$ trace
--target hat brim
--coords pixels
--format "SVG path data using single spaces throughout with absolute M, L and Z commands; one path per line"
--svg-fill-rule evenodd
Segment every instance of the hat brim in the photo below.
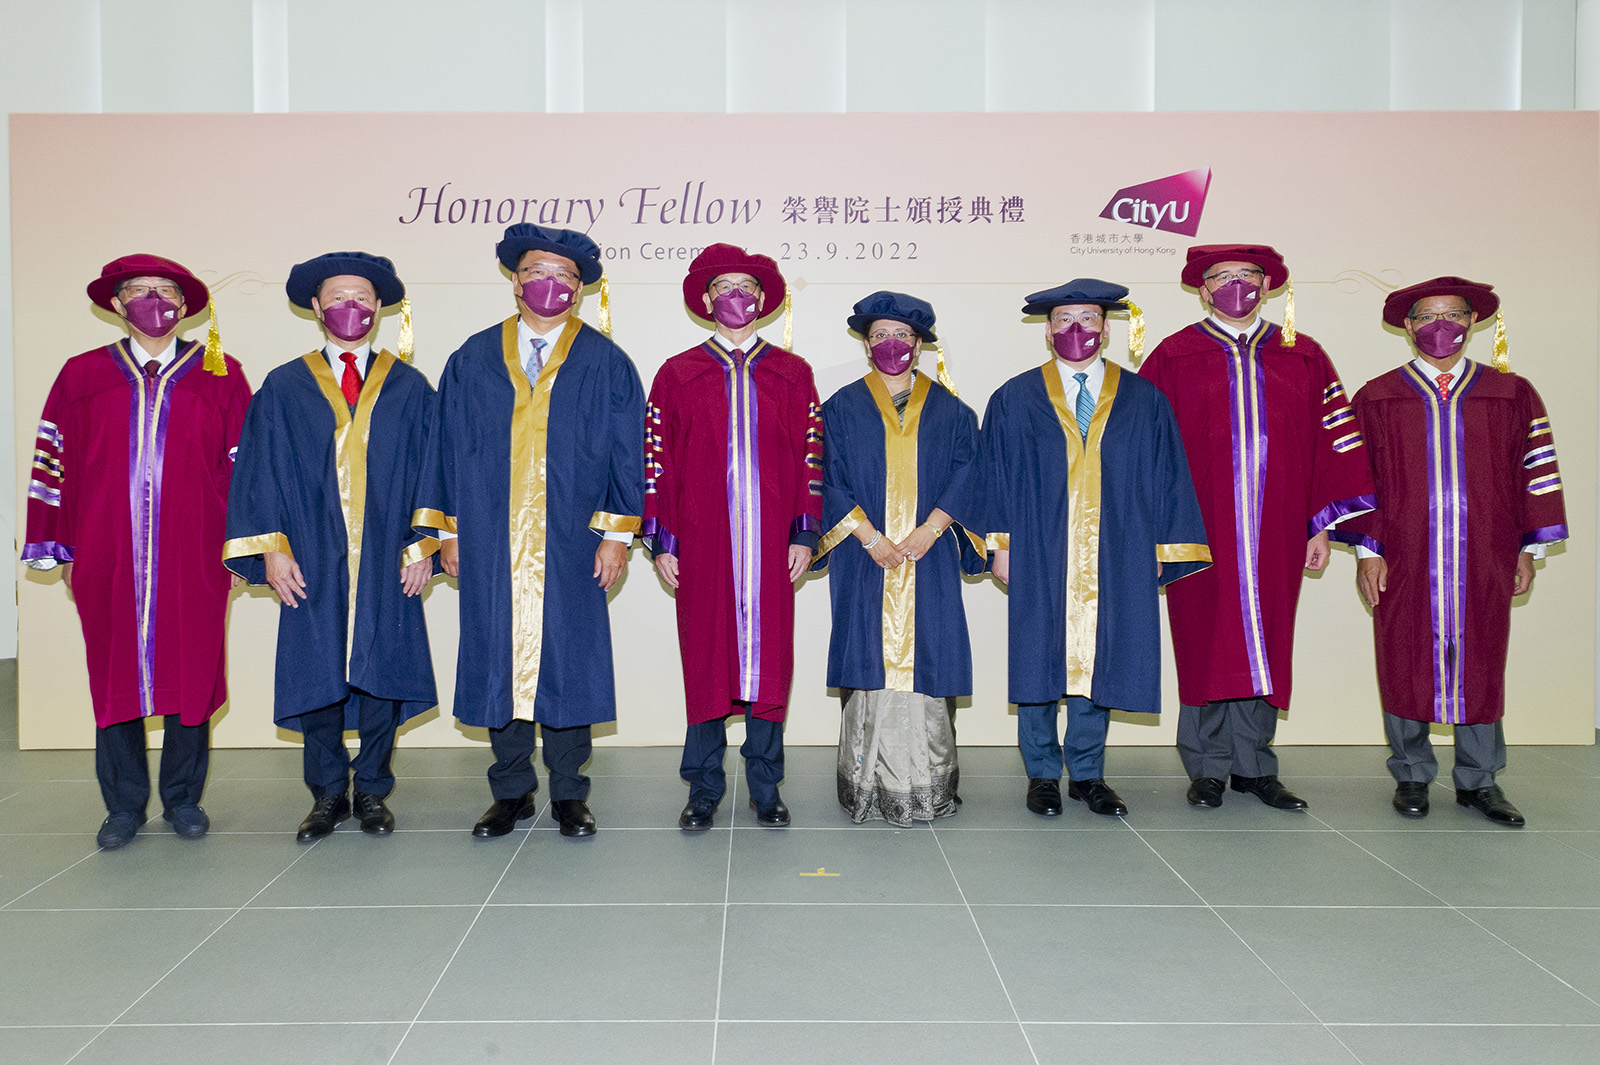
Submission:
M 573 262 L 579 272 L 581 285 L 586 287 L 599 281 L 604 271 L 600 261 L 579 255 L 570 246 L 535 237 L 510 237 L 499 242 L 496 247 L 496 254 L 502 265 L 515 276 L 521 258 L 529 251 L 540 250 L 559 256 Z
M 924 342 L 937 344 L 937 338 L 932 329 L 921 325 L 907 317 L 890 313 L 879 313 L 877 314 L 855 314 L 847 317 L 847 325 L 852 331 L 865 336 L 872 323 L 881 320 L 896 321 L 911 327 Z
M 1438 296 L 1456 296 L 1466 299 L 1480 322 L 1492 317 L 1499 308 L 1500 301 L 1497 295 L 1481 286 L 1438 285 L 1434 286 L 1419 286 L 1412 290 L 1401 290 L 1392 294 L 1386 299 L 1383 311 L 1383 319 L 1386 324 L 1403 329 L 1412 307 L 1420 300 Z
M 1269 293 L 1276 291 L 1284 286 L 1290 278 L 1286 262 L 1276 255 L 1251 254 L 1239 249 L 1227 249 L 1193 259 L 1185 264 L 1181 276 L 1181 284 L 1197 290 L 1203 287 L 1205 274 L 1211 267 L 1224 262 L 1250 262 L 1261 268 L 1272 283 L 1270 288 L 1264 290 Z
M 291 271 L 285 286 L 287 296 L 293 304 L 308 309 L 322 283 L 331 277 L 342 276 L 361 276 L 372 283 L 378 300 L 385 306 L 396 306 L 405 296 L 405 286 L 393 271 L 384 269 L 381 265 L 364 259 L 338 257 L 332 258 L 324 257 L 305 263 L 297 264 Z
M 111 302 L 120 283 L 136 277 L 149 276 L 165 277 L 179 285 L 184 300 L 185 318 L 204 312 L 209 303 L 209 290 L 200 280 L 192 275 L 157 269 L 131 269 L 93 279 L 87 287 L 87 294 L 94 304 L 113 313 L 117 313 Z
M 1034 302 L 1025 304 L 1021 311 L 1025 316 L 1047 315 L 1056 307 L 1068 305 L 1098 305 L 1105 311 L 1128 310 L 1128 303 L 1123 300 L 1101 300 L 1074 298 L 1058 300 Z
M 714 317 L 706 311 L 702 297 L 707 293 L 710 283 L 717 277 L 732 273 L 743 273 L 754 277 L 762 288 L 765 304 L 759 318 L 765 318 L 782 309 L 787 290 L 784 278 L 774 265 L 758 261 L 745 260 L 739 262 L 710 265 L 691 269 L 685 278 L 682 286 L 685 307 L 695 318 L 708 323 L 715 323 Z

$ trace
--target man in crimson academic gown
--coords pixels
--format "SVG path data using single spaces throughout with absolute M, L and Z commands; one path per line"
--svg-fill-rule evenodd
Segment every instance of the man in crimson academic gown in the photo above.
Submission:
M 1321 570 L 1329 560 L 1328 527 L 1375 504 L 1360 432 L 1333 364 L 1314 339 L 1293 333 L 1292 287 L 1283 329 L 1261 317 L 1260 304 L 1290 276 L 1282 258 L 1268 246 L 1206 245 L 1189 248 L 1181 282 L 1197 291 L 1209 317 L 1162 340 L 1139 371 L 1170 400 L 1179 424 L 1205 523 L 1213 566 L 1169 590 L 1167 597 L 1180 697 L 1177 748 L 1192 782 L 1187 795 L 1191 806 L 1219 807 L 1228 775 L 1234 788 L 1279 809 L 1306 809 L 1307 803 L 1282 785 L 1271 744 L 1279 711 L 1289 708 L 1294 622 L 1303 569 Z
M 87 288 L 91 301 L 126 321 L 129 337 L 68 359 L 49 393 L 40 421 L 28 492 L 24 564 L 43 571 L 60 565 L 83 624 L 96 725 L 96 771 L 108 813 L 97 840 L 108 851 L 129 843 L 145 821 L 150 791 L 144 718 L 165 719 L 159 788 L 165 818 L 181 838 L 203 838 L 210 822 L 200 803 L 209 765 L 209 717 L 227 699 L 224 626 L 230 578 L 220 560 L 233 455 L 251 392 L 239 363 L 221 352 L 213 319 L 208 344 L 179 340 L 175 331 L 182 318 L 205 311 L 211 298 L 205 285 L 173 260 L 143 254 L 114 259 Z
M 678 824 L 688 832 L 708 829 L 725 790 L 725 718 L 737 712 L 746 718 L 745 771 L 759 825 L 785 827 L 791 818 L 777 787 L 783 776 L 782 732 L 792 675 L 794 584 L 805 572 L 820 538 L 822 504 L 822 440 L 820 408 L 810 366 L 798 356 L 768 343 L 755 333 L 759 320 L 785 304 L 786 284 L 773 259 L 716 243 L 693 260 L 682 286 L 686 308 L 716 331 L 706 342 L 666 360 L 653 381 L 648 410 L 644 533 L 660 576 L 676 593 L 679 639 L 684 668 L 688 726 L 680 774 L 691 790 Z
M 451 357 L 441 378 L 437 473 L 413 518 L 418 526 L 446 534 L 441 553 L 445 572 L 459 577 L 461 628 L 454 713 L 463 724 L 488 728 L 496 760 L 488 775 L 494 801 L 472 830 L 480 838 L 500 837 L 536 813 L 535 722 L 541 729 L 554 818 L 564 836 L 593 836 L 597 825 L 587 803 L 590 781 L 581 771 L 591 754 L 591 724 L 615 720 L 615 689 L 606 593 L 621 575 L 641 513 L 644 476 L 637 449 L 643 436 L 644 398 L 639 375 L 625 351 L 576 316 L 583 288 L 603 279 L 599 247 L 582 233 L 522 223 L 509 226 L 495 252 L 511 279 L 518 314 L 470 337 Z M 602 281 L 599 323 L 607 328 L 606 292 Z
M 1429 736 L 1430 723 L 1454 726 L 1456 801 L 1503 825 L 1520 826 L 1526 822 L 1494 780 L 1507 761 L 1502 726 L 1512 598 L 1529 591 L 1544 547 L 1567 537 L 1561 478 L 1545 406 L 1530 382 L 1506 369 L 1502 351 L 1495 351 L 1495 370 L 1465 358 L 1463 351 L 1472 326 L 1494 316 L 1500 303 L 1491 286 L 1456 277 L 1440 277 L 1394 292 L 1385 301 L 1383 321 L 1404 331 L 1419 353 L 1412 361 L 1367 383 L 1355 396 L 1354 408 L 1367 444 L 1380 510 L 1353 518 L 1335 536 L 1358 547 L 1358 585 L 1373 610 L 1378 681 L 1396 788 L 1392 804 L 1403 816 L 1424 817 L 1437 765 Z
M 244 426 L 230 498 L 225 559 L 247 581 L 271 586 L 280 599 L 274 717 L 280 727 L 304 733 L 304 778 L 315 802 L 296 833 L 300 843 L 323 838 L 354 811 L 363 832 L 381 837 L 393 831 L 395 821 L 384 800 L 394 788 L 391 757 L 398 725 L 437 704 L 420 593 L 433 573 L 437 540 L 414 532 L 411 520 L 420 478 L 430 456 L 427 439 L 436 396 L 424 375 L 409 365 L 408 337 L 401 337 L 401 359 L 370 344 L 383 307 L 401 304 L 406 292 L 389 259 L 356 251 L 325 254 L 293 267 L 286 284 L 288 299 L 316 316 L 326 340 L 320 348 L 272 370 L 253 400 Z M 361 750 L 352 762 L 343 738 L 347 729 L 359 731 Z
M 1110 709 L 1157 714 L 1160 707 L 1159 588 L 1205 569 L 1211 562 L 1200 512 L 1172 408 L 1157 388 L 1102 357 L 1109 313 L 1129 309 L 1127 287 L 1082 278 L 1025 297 L 1024 315 L 1045 315 L 1049 362 L 1010 380 L 992 395 L 983 423 L 982 446 L 989 499 L 988 541 L 997 578 L 1009 585 L 1009 698 L 1017 704 L 1019 744 L 1029 779 L 1026 807 L 1046 817 L 1062 813 L 1059 781 L 1064 763 L 1070 774 L 1068 795 L 1099 815 L 1126 815 L 1127 805 L 1103 777 Z M 1066 698 L 1065 755 L 1057 733 L 1058 702 Z

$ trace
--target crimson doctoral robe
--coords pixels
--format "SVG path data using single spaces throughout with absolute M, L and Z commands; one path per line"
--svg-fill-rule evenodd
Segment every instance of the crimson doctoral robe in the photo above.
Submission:
M 1362 437 L 1332 362 L 1320 346 L 1305 333 L 1289 348 L 1276 325 L 1260 319 L 1243 341 L 1222 331 L 1209 319 L 1168 336 L 1150 353 L 1139 373 L 1166 394 L 1178 422 L 1205 525 L 1213 565 L 1167 588 L 1168 612 L 1182 704 L 1257 697 L 1280 709 L 1289 707 L 1294 623 L 1308 540 L 1341 519 L 1376 505 Z
M 1383 710 L 1398 717 L 1452 724 L 1489 724 L 1502 718 L 1516 556 L 1526 545 L 1558 541 L 1567 537 L 1562 486 L 1549 420 L 1539 395 L 1527 380 L 1464 359 L 1447 402 L 1413 362 L 1370 381 L 1355 397 L 1354 406 L 1367 446 L 1380 510 L 1353 518 L 1335 535 L 1383 555 L 1388 565 L 1387 586 L 1373 612 L 1378 680 Z
M 125 340 L 72 357 L 62 368 L 46 402 L 39 427 L 28 492 L 27 531 L 21 560 L 38 570 L 73 562 L 73 592 L 84 634 L 92 699 L 99 728 L 151 715 L 177 715 L 184 725 L 203 724 L 226 699 L 225 616 L 231 577 L 221 562 L 232 460 L 252 391 L 237 361 L 227 356 L 225 376 L 203 370 L 204 344 L 180 341 L 170 365 L 152 379 L 143 372 L 144 355 Z
M 666 360 L 654 379 L 647 408 L 644 534 L 652 554 L 669 553 L 678 557 L 680 585 L 675 598 L 689 723 L 696 724 L 728 716 L 735 701 L 749 701 L 756 716 L 782 721 L 792 679 L 794 589 L 787 572 L 789 545 L 818 546 L 822 510 L 822 428 L 820 407 L 810 366 L 799 356 L 752 337 L 749 351 L 736 358 L 715 339 Z

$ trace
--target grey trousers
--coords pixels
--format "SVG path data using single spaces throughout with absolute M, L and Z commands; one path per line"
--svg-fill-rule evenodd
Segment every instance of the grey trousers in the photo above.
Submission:
M 1495 784 L 1495 774 L 1506 767 L 1507 754 L 1501 721 L 1491 723 L 1454 725 L 1455 761 L 1452 779 L 1457 790 L 1477 790 Z M 1383 713 L 1385 731 L 1392 753 L 1386 764 L 1397 781 L 1431 783 L 1437 775 L 1438 764 L 1431 740 L 1429 722 L 1413 720 Z
M 1191 780 L 1210 778 L 1226 780 L 1230 773 L 1243 777 L 1277 776 L 1278 760 L 1270 746 L 1277 726 L 1277 710 L 1263 699 L 1213 701 L 1200 706 L 1180 705 L 1176 742 L 1183 765 Z

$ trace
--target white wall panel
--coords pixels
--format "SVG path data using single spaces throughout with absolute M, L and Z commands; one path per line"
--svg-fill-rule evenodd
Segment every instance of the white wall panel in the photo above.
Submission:
M 289 0 L 289 109 L 293 111 L 543 111 L 545 95 L 545 20 L 542 0 L 461 0 L 447 5 L 428 0 L 343 0 L 333 5 L 320 0 Z
M 159 3 L 102 2 L 99 24 L 102 44 L 103 108 L 107 112 L 239 111 L 253 110 L 253 14 L 250 0 L 163 0 Z
M 1398 110 L 1454 109 L 1517 109 L 1520 103 L 1522 75 L 1522 13 L 1520 0 L 1391 0 L 1391 107 Z
M 724 0 L 678 0 L 669 4 L 652 0 L 586 0 L 584 12 L 584 110 L 591 112 L 723 112 L 726 108 L 726 14 Z
M 1574 33 L 1574 58 L 1575 106 L 1581 109 L 1600 109 L 1600 0 L 1577 0 Z
M 847 4 L 847 110 L 854 112 L 905 112 L 980 111 L 985 109 L 985 48 L 986 12 L 983 0 L 860 0 Z
M 845 77 L 846 31 L 846 0 L 790 0 L 780 4 L 767 0 L 727 0 L 727 110 L 731 112 L 843 112 L 846 108 Z
M 1155 0 L 1155 107 L 1162 110 L 1204 110 L 1383 109 L 1390 105 L 1387 85 L 1389 6 L 1384 0 L 1281 0 L 1267 4 L 1243 5 L 1185 0 Z
M 1574 106 L 1576 3 L 1572 0 L 1522 0 L 1522 39 L 1520 107 L 1526 110 L 1569 109 Z
M 1092 0 L 988 0 L 987 11 L 986 56 L 986 106 L 989 111 L 1109 110 L 1149 110 L 1154 108 L 1155 0 L 1136 0 L 1110 5 Z

